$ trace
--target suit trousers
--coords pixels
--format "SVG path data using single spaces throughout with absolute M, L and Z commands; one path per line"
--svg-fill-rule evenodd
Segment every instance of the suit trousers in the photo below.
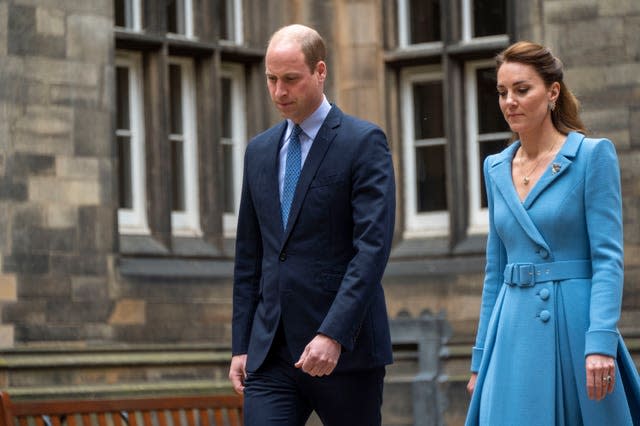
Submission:
M 325 426 L 381 426 L 381 413 L 383 382 L 385 371 L 385 366 L 353 372 L 335 372 L 327 376 L 313 377 L 296 368 L 283 336 L 281 326 L 267 358 L 258 370 L 249 374 L 245 381 L 244 402 L 244 426 L 304 426 L 314 409 Z

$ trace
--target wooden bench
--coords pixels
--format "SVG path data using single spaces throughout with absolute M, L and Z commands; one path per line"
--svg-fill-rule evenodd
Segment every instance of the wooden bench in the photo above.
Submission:
M 12 401 L 7 392 L 0 392 L 0 426 L 242 426 L 242 397 L 231 395 L 158 397 L 121 399 L 94 399 L 35 401 L 28 400 L 20 401 Z

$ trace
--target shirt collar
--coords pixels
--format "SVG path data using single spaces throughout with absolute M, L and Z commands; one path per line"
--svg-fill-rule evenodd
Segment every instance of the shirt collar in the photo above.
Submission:
M 299 124 L 306 136 L 313 140 L 314 140 L 331 109 L 331 105 L 323 94 L 323 100 L 318 108 L 306 119 Z M 287 119 L 288 124 L 287 135 L 291 133 L 295 124 L 291 119 Z

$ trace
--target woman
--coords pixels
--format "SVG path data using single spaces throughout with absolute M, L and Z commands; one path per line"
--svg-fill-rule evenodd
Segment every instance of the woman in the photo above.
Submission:
M 500 107 L 516 141 L 503 151 L 486 159 L 484 169 L 489 206 L 490 226 L 487 245 L 487 261 L 478 331 L 471 364 L 472 376 L 467 387 L 472 396 L 466 424 L 487 426 L 514 425 L 640 425 L 640 378 L 617 329 L 621 306 L 623 278 L 623 240 L 619 167 L 614 147 L 610 140 L 585 138 L 583 125 L 578 115 L 578 102 L 564 84 L 562 64 L 546 47 L 530 42 L 518 42 L 497 55 L 497 87 Z

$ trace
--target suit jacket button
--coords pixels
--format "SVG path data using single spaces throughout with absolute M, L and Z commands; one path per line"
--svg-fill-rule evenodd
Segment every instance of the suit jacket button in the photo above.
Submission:
M 549 311 L 545 310 L 544 310 L 540 312 L 539 317 L 541 321 L 546 323 L 547 322 L 549 321 L 550 317 L 551 316 Z
M 287 256 L 285 252 L 281 252 L 283 253 L 280 253 L 279 260 L 283 262 L 286 260 Z
M 546 259 L 548 258 L 549 254 L 547 250 L 543 248 L 539 248 L 537 251 L 541 258 Z

